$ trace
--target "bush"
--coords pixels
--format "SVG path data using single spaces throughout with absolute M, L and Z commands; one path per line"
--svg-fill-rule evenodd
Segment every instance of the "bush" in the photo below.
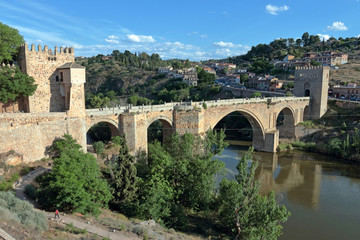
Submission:
M 12 175 L 9 180 L 3 179 L 0 183 L 0 191 L 9 191 L 13 189 L 13 188 L 12 184 L 18 180 L 20 176 L 18 175 L 20 174 L 16 173 Z
M 207 109 L 207 104 L 204 102 L 202 105 L 205 110 Z
M 103 153 L 105 149 L 105 145 L 102 141 L 98 141 L 98 142 L 93 143 L 93 146 L 96 153 L 99 154 Z
M 146 234 L 147 236 L 148 232 L 148 229 L 146 227 L 139 225 L 135 226 L 132 230 L 132 232 L 138 235 L 139 236 L 144 236 Z
M 35 211 L 32 206 L 28 203 L 17 198 L 10 192 L 0 192 L 0 216 L 4 219 L 10 220 L 23 225 L 30 229 L 41 230 L 45 230 L 47 227 L 47 222 L 45 214 L 41 212 Z
M 115 137 L 111 137 L 111 142 L 115 145 L 119 146 L 123 146 L 124 142 L 124 139 L 119 136 L 113 136 Z
M 40 185 L 38 197 L 41 204 L 46 208 L 53 209 L 57 206 L 60 210 L 69 211 L 77 211 L 84 214 L 88 213 L 95 214 L 99 213 L 99 208 L 104 206 L 106 207 L 108 202 L 112 198 L 109 187 L 104 179 L 102 179 L 100 170 L 95 157 L 90 154 L 86 154 L 77 148 L 77 143 L 70 135 L 64 135 L 64 138 L 57 141 L 58 145 L 64 146 L 65 142 L 70 142 L 71 144 L 59 151 L 59 157 L 54 159 L 53 170 L 47 174 L 40 178 L 38 178 Z

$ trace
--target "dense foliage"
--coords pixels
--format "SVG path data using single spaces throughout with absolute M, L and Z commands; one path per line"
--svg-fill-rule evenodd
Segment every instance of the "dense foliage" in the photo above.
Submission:
M 17 30 L 6 25 L 0 22 L 0 64 L 5 63 L 12 63 L 15 59 L 17 52 L 18 54 L 18 49 L 23 42 L 24 44 L 24 40 L 23 37 L 19 34 Z
M 282 234 L 280 222 L 285 222 L 290 214 L 284 206 L 279 207 L 276 202 L 274 193 L 270 192 L 267 196 L 261 196 L 259 193 L 259 183 L 255 179 L 255 171 L 257 167 L 257 162 L 252 161 L 251 152 L 250 150 L 248 153 L 243 155 L 237 166 L 238 173 L 235 177 L 235 180 L 228 180 L 224 178 L 220 185 L 220 193 L 218 197 L 219 207 L 219 217 L 222 224 L 227 230 L 237 234 L 240 239 L 275 239 Z M 250 168 L 248 168 L 248 162 L 252 162 Z
M 281 38 L 273 41 L 268 44 L 260 44 L 256 46 L 253 46 L 247 54 L 227 59 L 228 61 L 233 63 L 240 64 L 244 61 L 255 61 L 259 59 L 270 60 L 278 59 L 280 60 L 284 58 L 287 54 L 294 55 L 296 59 L 303 57 L 304 53 L 309 52 L 316 52 L 332 50 L 339 50 L 345 52 L 355 49 L 359 49 L 360 43 L 359 38 L 355 37 L 343 39 L 343 38 L 336 39 L 332 37 L 326 41 L 321 41 L 320 37 L 316 35 L 311 35 L 306 32 L 301 36 L 303 37 L 297 39 L 289 38 L 285 39 Z
M 6 66 L 0 68 L 0 102 L 6 103 L 10 100 L 15 101 L 22 96 L 29 96 L 33 94 L 37 87 L 36 83 L 34 85 L 35 80 L 31 77 L 27 75 L 22 73 L 19 68 L 13 68 Z
M 106 206 L 109 201 L 112 197 L 110 191 L 110 189 L 105 180 L 101 178 L 100 170 L 95 158 L 90 154 L 86 154 L 82 152 L 81 148 L 72 137 L 68 135 L 64 135 L 64 137 L 55 141 L 52 149 L 55 157 L 53 168 L 51 172 L 39 178 L 40 188 L 37 196 L 41 204 L 45 207 L 52 209 L 56 207 L 64 211 L 77 211 L 83 213 L 90 213 L 97 214 L 100 207 Z
M 19 199 L 15 197 L 13 193 L 9 191 L 10 192 L 0 192 L 0 219 L 3 221 L 7 221 L 23 225 L 27 228 L 32 229 L 43 231 L 47 228 L 47 220 L 45 215 L 43 212 L 35 211 L 32 205 L 25 201 Z
M 111 175 L 111 185 L 114 198 L 113 200 L 116 204 L 120 204 L 130 202 L 136 198 L 137 190 L 137 172 L 134 163 L 135 159 L 134 156 L 130 155 L 125 139 L 120 137 L 113 137 L 112 140 L 113 144 L 120 146 L 120 150 L 118 154 L 113 156 L 110 160 L 108 164 Z

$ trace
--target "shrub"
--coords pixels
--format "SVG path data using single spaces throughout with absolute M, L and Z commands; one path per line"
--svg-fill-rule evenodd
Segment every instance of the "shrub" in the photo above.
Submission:
M 18 177 L 20 177 L 18 173 L 16 173 L 12 175 L 9 180 L 3 179 L 0 183 L 0 191 L 8 191 L 13 189 L 13 188 L 12 184 L 20 178 Z
M 122 146 L 124 143 L 124 139 L 119 136 L 113 136 L 115 137 L 111 137 L 111 142 L 115 145 Z
M 27 228 L 44 231 L 47 227 L 47 223 L 46 216 L 41 212 L 35 211 L 32 206 L 28 203 L 17 198 L 10 192 L 0 192 L 0 210 L 2 218 L 10 219 L 27 227 Z
M 72 145 L 62 148 L 59 152 L 59 157 L 54 160 L 53 170 L 39 179 L 40 186 L 39 191 L 39 201 L 44 207 L 52 209 L 56 206 L 65 211 L 77 211 L 84 214 L 88 213 L 99 214 L 99 207 L 107 206 L 107 204 L 112 197 L 110 191 L 110 189 L 105 180 L 101 178 L 101 173 L 95 158 L 90 154 L 86 154 L 76 147 L 78 146 L 75 140 L 69 135 L 65 135 L 64 139 L 57 141 L 63 145 L 65 141 L 67 142 L 71 142 Z
M 96 153 L 99 154 L 103 153 L 105 149 L 105 145 L 102 141 L 98 141 L 98 142 L 93 143 L 93 146 Z
M 207 104 L 204 102 L 202 105 L 205 110 L 207 109 Z
M 148 234 L 148 229 L 146 227 L 139 225 L 135 226 L 132 230 L 132 232 L 140 236 L 145 236 L 143 235 Z
M 26 166 L 20 170 L 20 175 L 23 176 L 24 176 L 36 168 L 33 167 Z

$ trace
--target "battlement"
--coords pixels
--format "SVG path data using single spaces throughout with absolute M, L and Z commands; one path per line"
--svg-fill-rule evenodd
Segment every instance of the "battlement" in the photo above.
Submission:
M 74 55 L 74 47 L 65 47 L 61 46 L 59 49 L 56 45 L 53 50 L 48 48 L 48 47 L 46 44 L 43 49 L 40 44 L 36 48 L 35 44 L 32 44 L 29 50 L 29 47 L 27 43 L 26 43 L 21 46 L 21 49 L 27 53 L 43 54 L 51 56 L 55 55 L 64 54 Z
M 328 66 L 298 66 L 294 69 L 297 71 L 302 71 L 317 70 L 330 69 L 330 67 Z

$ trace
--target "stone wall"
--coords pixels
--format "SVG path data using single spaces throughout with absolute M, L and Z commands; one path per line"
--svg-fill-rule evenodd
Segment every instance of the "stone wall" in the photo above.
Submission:
M 12 114 L 0 114 L 0 154 L 12 150 L 22 155 L 24 162 L 29 162 L 37 160 L 47 156 L 46 151 L 52 144 L 54 140 L 61 137 L 65 134 L 71 134 L 82 146 L 86 152 L 86 124 L 84 119 L 69 116 L 65 113 L 38 113 L 34 114 L 30 113 L 20 113 Z
M 333 100 L 331 101 L 335 101 L 336 106 L 340 107 L 344 109 L 355 109 L 360 107 L 360 102 L 354 101 L 345 100 L 335 99 L 337 100 Z
M 233 93 L 235 97 L 237 97 L 250 98 L 253 93 L 255 92 L 259 92 L 265 97 L 282 97 L 286 95 L 285 94 L 280 92 L 278 92 L 264 91 L 248 89 L 244 89 L 229 87 L 223 87 L 224 89 L 229 90 Z
M 36 52 L 34 43 L 29 51 L 28 44 L 24 44 L 20 49 L 19 58 L 19 64 L 22 72 L 32 76 L 35 80 L 35 84 L 38 84 L 36 92 L 28 98 L 27 108 L 29 112 L 60 112 L 65 110 L 65 99 L 60 93 L 60 82 L 58 78 L 56 78 L 57 74 L 57 68 L 66 63 L 75 61 L 73 48 L 66 48 L 64 49 L 61 47 L 59 52 L 57 47 L 55 47 L 54 52 L 46 46 L 43 49 L 39 44 Z

